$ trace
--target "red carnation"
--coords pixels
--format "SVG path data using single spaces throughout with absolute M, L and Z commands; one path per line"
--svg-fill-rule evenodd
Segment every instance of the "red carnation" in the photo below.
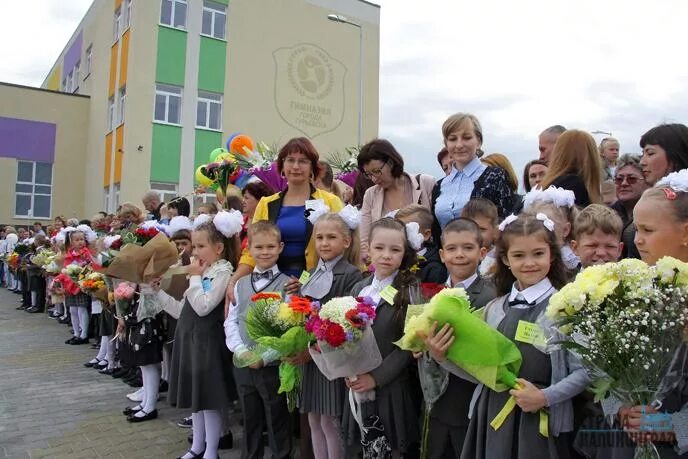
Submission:
M 354 328 L 362 328 L 365 326 L 365 322 L 359 317 L 359 310 L 355 309 L 351 309 L 345 313 L 345 317 Z
M 329 345 L 333 347 L 337 347 L 344 343 L 346 339 L 345 333 L 342 327 L 338 324 L 334 323 L 330 323 L 326 331 L 325 336 L 325 340 Z
M 110 245 L 110 249 L 115 250 L 116 250 L 120 249 L 122 245 L 122 241 L 121 238 L 116 240 Z
M 422 296 L 426 299 L 429 300 L 446 287 L 446 286 L 442 284 L 432 283 L 421 283 L 420 286 Z

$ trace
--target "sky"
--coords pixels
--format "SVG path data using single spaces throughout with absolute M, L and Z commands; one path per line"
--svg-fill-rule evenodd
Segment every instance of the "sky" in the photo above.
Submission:
M 621 140 L 621 153 L 639 153 L 638 138 L 651 127 L 662 122 L 685 122 L 688 117 L 688 61 L 685 57 L 685 20 L 688 16 L 688 3 L 683 0 L 663 0 L 656 2 L 605 0 L 523 0 L 515 3 L 498 0 L 376 0 L 381 6 L 380 47 L 380 117 L 379 136 L 391 140 L 404 157 L 409 171 L 441 174 L 434 157 L 442 146 L 441 125 L 454 112 L 471 112 L 482 122 L 485 153 L 502 152 L 510 158 L 519 176 L 526 161 L 538 157 L 537 135 L 545 128 L 554 124 L 591 131 L 608 131 Z M 39 86 L 90 5 L 92 0 L 4 1 L 0 24 L 0 81 Z

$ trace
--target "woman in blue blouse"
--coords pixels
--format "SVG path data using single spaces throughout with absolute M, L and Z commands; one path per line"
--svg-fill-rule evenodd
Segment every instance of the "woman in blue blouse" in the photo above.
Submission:
M 482 129 L 479 121 L 473 114 L 457 113 L 447 118 L 442 127 L 442 131 L 445 145 L 453 162 L 453 168 L 449 174 L 437 182 L 432 194 L 432 208 L 436 223 L 436 235 L 452 219 L 460 216 L 462 209 L 470 199 L 480 197 L 492 201 L 497 207 L 500 219 L 510 212 L 512 201 L 512 192 L 504 169 L 483 165 L 477 155 L 483 141 Z

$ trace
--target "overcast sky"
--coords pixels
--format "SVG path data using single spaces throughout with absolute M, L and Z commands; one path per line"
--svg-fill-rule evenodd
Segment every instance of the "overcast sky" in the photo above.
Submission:
M 652 126 L 664 121 L 685 122 L 688 114 L 688 59 L 684 59 L 686 46 L 685 23 L 688 16 L 688 3 L 684 0 L 663 0 L 659 2 L 540 0 L 505 2 L 501 0 L 462 1 L 440 0 L 378 0 L 381 5 L 380 136 L 390 139 L 405 156 L 410 171 L 440 173 L 433 160 L 442 143 L 440 127 L 447 115 L 461 110 L 473 113 L 483 122 L 484 151 L 507 153 L 519 173 L 527 160 L 537 157 L 537 134 L 552 123 L 589 130 L 609 131 L 621 140 L 621 152 L 639 152 L 638 137 Z M 0 21 L 0 81 L 39 86 L 86 11 L 92 0 L 4 1 Z

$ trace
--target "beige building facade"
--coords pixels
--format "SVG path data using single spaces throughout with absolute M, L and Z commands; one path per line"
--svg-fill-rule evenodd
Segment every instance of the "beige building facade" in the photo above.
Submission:
M 65 99 L 53 112 L 59 132 L 62 124 L 79 127 L 80 133 L 72 137 L 84 142 L 80 149 L 71 144 L 80 163 L 65 189 L 82 188 L 74 193 L 74 210 L 61 208 L 62 195 L 53 195 L 51 214 L 90 216 L 100 210 L 113 212 L 122 201 L 140 204 L 140 197 L 147 189 L 158 189 L 165 199 L 193 192 L 195 167 L 206 162 L 209 152 L 224 145 L 231 133 L 240 132 L 269 145 L 280 145 L 295 136 L 309 136 L 323 156 L 374 138 L 378 132 L 379 76 L 379 6 L 359 0 L 100 0 L 95 0 L 43 82 L 42 88 L 72 95 L 38 91 L 29 104 L 18 103 L 26 120 L 42 120 L 44 103 L 35 98 Z M 55 193 L 60 187 L 63 155 L 57 142 L 55 158 Z M 18 170 L 11 158 L 1 158 L 3 180 Z M 0 209 L 0 221 L 7 223 L 19 221 L 11 207 Z M 10 108 L 2 106 L 0 116 L 13 117 Z M 336 14 L 338 22 L 327 17 Z

